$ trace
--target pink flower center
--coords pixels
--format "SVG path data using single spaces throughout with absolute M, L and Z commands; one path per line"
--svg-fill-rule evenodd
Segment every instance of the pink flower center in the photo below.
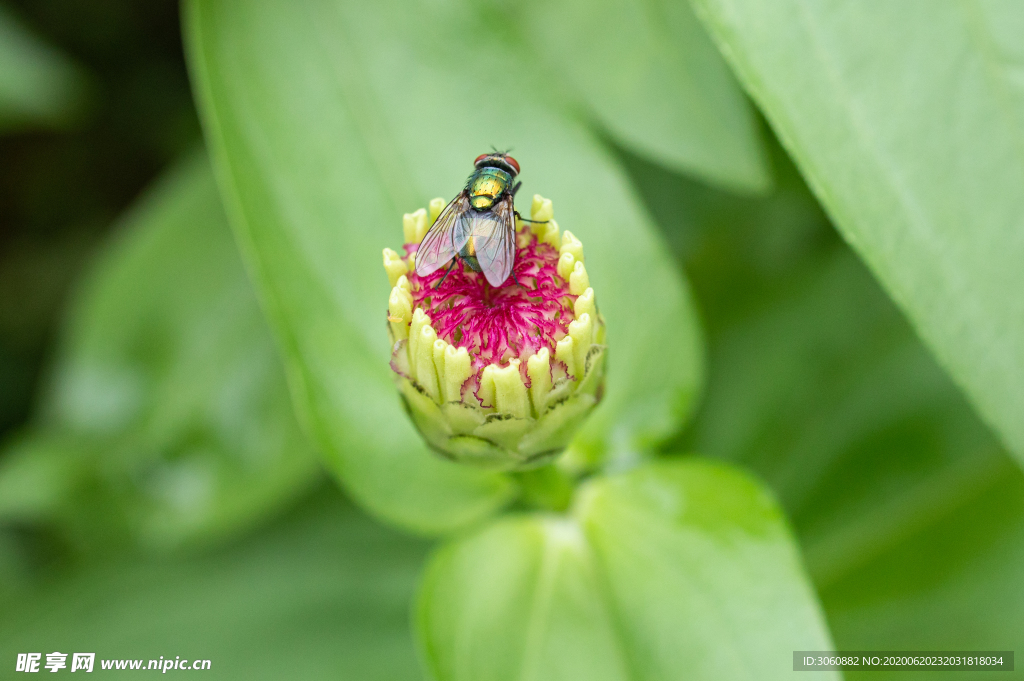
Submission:
M 545 346 L 554 358 L 556 342 L 566 335 L 569 322 L 573 321 L 573 307 L 576 297 L 569 293 L 568 283 L 557 274 L 558 250 L 540 241 L 527 229 L 517 231 L 516 258 L 512 276 L 500 287 L 491 287 L 481 273 L 477 273 L 460 260 L 445 277 L 445 267 L 426 277 L 420 277 L 413 272 L 408 274 L 414 304 L 429 315 L 438 337 L 455 346 L 466 348 L 473 360 L 473 369 L 478 372 L 488 364 L 506 365 L 511 358 L 525 359 Z M 405 244 L 406 253 L 414 252 L 418 244 Z M 526 380 L 526 364 L 524 360 L 520 368 Z

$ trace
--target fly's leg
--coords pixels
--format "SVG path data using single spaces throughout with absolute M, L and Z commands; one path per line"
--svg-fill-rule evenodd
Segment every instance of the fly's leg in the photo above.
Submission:
M 522 222 L 538 224 L 545 224 L 549 222 L 549 220 L 542 221 L 538 221 L 529 219 L 522 218 L 521 213 L 520 215 L 517 210 L 515 213 L 515 217 Z
M 452 257 L 452 259 L 442 278 L 434 288 L 434 290 L 439 289 L 441 285 L 448 275 L 454 266 L 458 256 Z
M 511 192 L 512 197 L 514 198 L 516 194 L 522 186 L 522 182 L 520 181 L 521 182 L 516 182 L 513 186 Z

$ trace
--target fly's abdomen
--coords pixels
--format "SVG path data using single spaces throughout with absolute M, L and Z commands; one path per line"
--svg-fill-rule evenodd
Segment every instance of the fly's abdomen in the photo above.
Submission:
M 512 180 L 511 175 L 503 170 L 492 167 L 485 167 L 478 170 L 471 176 L 468 189 L 471 207 L 478 211 L 490 210 L 508 189 Z
M 470 237 L 459 253 L 459 256 L 462 261 L 473 270 L 477 272 L 481 272 L 481 268 L 475 254 L 475 248 L 474 237 Z

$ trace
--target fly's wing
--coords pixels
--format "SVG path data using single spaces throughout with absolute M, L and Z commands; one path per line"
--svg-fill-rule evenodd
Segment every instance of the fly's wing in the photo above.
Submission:
M 463 191 L 450 202 L 440 214 L 421 242 L 416 253 L 415 269 L 418 276 L 428 276 L 450 261 L 466 244 L 471 234 L 471 225 L 465 214 L 471 210 L 467 191 Z
M 477 261 L 488 282 L 496 287 L 504 283 L 511 273 L 515 255 L 515 214 L 512 196 L 507 193 L 489 212 L 472 215 L 472 234 Z

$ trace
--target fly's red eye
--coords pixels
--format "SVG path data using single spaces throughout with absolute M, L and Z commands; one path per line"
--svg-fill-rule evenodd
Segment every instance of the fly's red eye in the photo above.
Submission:
M 521 172 L 520 167 L 517 161 L 513 157 L 505 155 L 505 161 L 509 163 L 515 170 L 517 175 Z
M 480 154 L 474 161 L 474 165 L 476 165 L 489 156 L 489 154 Z

